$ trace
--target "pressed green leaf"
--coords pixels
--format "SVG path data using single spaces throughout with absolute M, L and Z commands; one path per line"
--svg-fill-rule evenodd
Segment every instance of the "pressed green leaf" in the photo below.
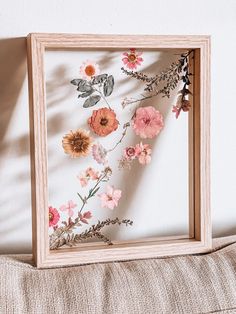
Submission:
M 101 84 L 107 79 L 108 75 L 109 74 L 99 74 L 101 75 L 94 76 L 91 81 L 92 86 L 93 85 L 97 84 Z
M 81 200 L 83 203 L 84 201 L 84 200 L 82 196 L 78 193 L 77 194 Z
M 103 88 L 103 92 L 105 96 L 110 96 L 112 94 L 114 85 L 114 78 L 111 74 L 104 83 Z
M 88 108 L 93 106 L 97 104 L 100 101 L 101 97 L 100 95 L 93 95 L 89 97 L 88 97 L 84 103 L 83 106 L 84 108 Z
M 82 92 L 87 92 L 93 90 L 93 88 L 90 83 L 85 80 L 81 80 L 81 82 L 79 84 L 77 89 L 78 91 L 84 93 Z
M 92 192 L 91 197 L 95 195 L 98 191 L 100 188 L 101 187 L 98 187 Z
M 94 91 L 94 89 L 92 89 L 88 91 L 80 94 L 79 93 L 78 98 L 85 98 L 91 95 Z
M 84 81 L 81 79 L 73 79 L 70 83 L 76 86 L 78 86 L 79 85 L 81 81 Z

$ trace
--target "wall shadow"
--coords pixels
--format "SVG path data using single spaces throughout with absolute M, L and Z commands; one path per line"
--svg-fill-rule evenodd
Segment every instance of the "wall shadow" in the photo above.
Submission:
M 26 75 L 26 38 L 11 38 L 7 39 L 0 40 L 0 113 L 0 126 L 1 124 L 0 133 L 0 154 L 1 152 L 1 146 L 5 135 L 13 112 Z
M 14 154 L 13 159 L 23 155 L 28 155 L 28 134 L 18 137 L 16 141 L 14 138 L 12 141 L 6 141 L 5 138 L 13 116 L 17 103 L 26 75 L 27 68 L 26 61 L 26 37 L 16 38 L 0 39 L 0 127 L 0 173 L 3 172 L 1 168 L 6 161 L 4 155 L 8 151 L 14 148 Z M 9 233 L 16 232 L 16 229 L 23 228 L 23 226 L 19 224 L 17 225 L 15 230 L 11 230 L 15 222 L 3 223 L 6 221 L 4 216 L 7 212 L 1 209 L 0 214 L 0 228 L 2 232 L 1 234 L 0 253 L 12 253 L 13 249 L 4 240 L 4 235 L 9 238 Z M 22 171 L 19 178 L 12 178 L 20 181 L 19 184 L 29 179 L 22 169 Z M 19 211 L 16 212 L 16 208 L 12 208 L 10 213 L 8 213 L 8 218 L 10 216 L 19 215 Z M 8 206 L 8 196 L 2 195 L 3 199 L 2 199 L 4 206 Z M 3 180 L 4 184 L 10 184 L 10 177 Z M 22 172 L 24 176 L 21 176 Z

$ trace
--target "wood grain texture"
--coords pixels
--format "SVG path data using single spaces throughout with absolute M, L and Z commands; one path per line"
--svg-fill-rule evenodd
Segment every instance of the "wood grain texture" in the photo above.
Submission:
M 181 36 L 125 35 L 87 35 L 65 34 L 28 34 L 28 51 L 29 93 L 30 111 L 31 170 L 32 188 L 32 206 L 33 250 L 34 260 L 38 268 L 120 260 L 139 259 L 163 256 L 205 252 L 211 247 L 210 196 L 210 178 L 209 171 L 210 151 L 209 147 L 210 143 L 210 42 L 209 36 Z M 189 151 L 190 155 L 189 177 L 190 187 L 190 236 L 173 237 L 162 239 L 145 239 L 147 240 L 117 242 L 111 246 L 104 245 L 99 243 L 84 245 L 71 249 L 61 249 L 57 251 L 50 251 L 48 237 L 48 184 L 47 161 L 47 136 L 46 101 L 44 75 L 44 54 L 46 49 L 58 49 L 62 50 L 73 49 L 98 49 L 107 48 L 118 49 L 131 47 L 149 49 L 167 50 L 174 49 L 195 49 L 195 58 L 192 67 L 194 68 L 193 99 L 193 109 L 189 116 L 192 125 L 189 129 L 192 141 Z
M 189 95 L 189 100 L 191 105 L 190 109 L 188 113 L 188 168 L 189 196 L 189 237 L 194 239 L 195 235 L 195 224 L 194 226 L 195 220 L 195 181 L 196 179 L 194 173 L 195 164 L 194 151 L 194 125 L 194 96 Z M 189 67 L 189 73 L 194 73 L 194 62 L 195 50 L 188 59 Z M 192 84 L 190 84 L 188 88 L 189 88 L 190 92 L 194 95 L 193 84 L 193 82 L 195 78 L 194 74 L 191 78 Z

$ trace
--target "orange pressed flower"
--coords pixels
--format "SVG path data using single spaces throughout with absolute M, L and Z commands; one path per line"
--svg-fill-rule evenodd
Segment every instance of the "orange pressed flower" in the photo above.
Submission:
M 98 75 L 100 72 L 99 65 L 93 61 L 87 60 L 84 62 L 83 62 L 80 68 L 80 73 L 83 79 L 89 80 L 90 79 L 94 76 Z
M 100 108 L 102 109 L 94 110 L 92 116 L 88 119 L 88 123 L 90 127 L 94 132 L 95 133 L 100 136 L 106 136 L 117 129 L 119 123 L 117 119 L 116 120 L 116 115 L 114 111 L 112 109 L 104 108 Z
M 75 158 L 83 156 L 87 156 L 89 154 L 92 142 L 92 138 L 90 136 L 88 131 L 81 129 L 79 129 L 75 131 L 72 131 L 64 136 L 62 141 L 62 145 L 65 153 L 70 155 L 71 157 Z

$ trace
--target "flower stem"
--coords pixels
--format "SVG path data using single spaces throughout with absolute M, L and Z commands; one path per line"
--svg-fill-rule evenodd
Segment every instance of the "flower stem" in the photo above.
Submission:
M 153 97 L 155 97 L 160 93 L 159 91 L 153 94 L 148 96 L 144 96 L 141 98 L 129 101 L 127 104 L 128 105 L 143 101 L 149 99 Z
M 106 99 L 106 98 L 103 94 L 99 88 L 99 90 L 95 88 L 94 87 L 95 91 L 97 91 L 99 93 L 102 98 L 106 103 L 109 109 L 111 109 L 111 108 L 107 100 Z
M 93 194 L 95 190 L 103 179 L 105 178 L 107 174 L 105 173 L 99 177 L 95 185 L 94 186 L 89 192 L 88 196 L 83 197 L 83 203 L 80 210 L 79 209 L 79 213 L 81 213 L 85 205 L 90 198 L 94 196 Z
M 117 146 L 121 143 L 127 132 L 127 130 L 130 125 L 130 123 L 126 123 L 125 126 L 124 130 L 121 137 L 118 141 L 111 149 L 107 150 L 107 152 L 111 152 L 116 149 Z
M 82 205 L 79 211 L 79 213 L 79 215 L 82 211 L 88 200 L 89 199 L 94 196 L 98 190 L 98 185 L 104 180 L 107 175 L 107 173 L 105 170 L 104 173 L 98 178 L 96 183 L 93 188 L 89 191 L 88 196 L 83 197 L 79 195 L 82 202 Z M 50 244 L 50 247 L 53 247 L 56 242 L 66 233 L 71 230 L 77 225 L 79 224 L 80 220 L 80 215 L 79 216 L 78 214 L 77 221 L 72 222 L 65 226 L 62 230 Z M 97 188 L 97 191 L 96 190 Z M 52 235 L 53 237 L 53 234 Z

